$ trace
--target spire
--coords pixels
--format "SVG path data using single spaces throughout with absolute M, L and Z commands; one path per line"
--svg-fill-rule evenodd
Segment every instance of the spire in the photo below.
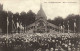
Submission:
M 42 4 L 40 4 L 40 9 L 37 14 L 37 17 L 36 18 L 42 17 L 46 19 L 47 19 L 46 15 L 42 7 Z
M 42 2 L 40 5 L 40 10 L 42 10 Z

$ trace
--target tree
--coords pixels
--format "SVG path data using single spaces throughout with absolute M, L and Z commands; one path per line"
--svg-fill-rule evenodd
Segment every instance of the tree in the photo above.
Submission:
M 17 13 L 13 14 L 13 19 L 15 27 L 13 28 L 15 28 L 14 31 L 15 33 L 17 30 L 17 22 L 19 22 L 19 16 L 20 18 L 18 11 Z
M 76 33 L 80 32 L 80 16 L 78 15 L 71 14 L 69 15 L 64 19 L 65 25 L 66 30 L 68 28 L 67 23 L 69 24 L 69 28 L 70 30 L 74 32 L 74 21 L 76 24 L 75 31 Z M 69 20 L 69 23 L 68 22 Z
M 59 16 L 54 19 L 54 20 L 48 19 L 48 22 L 52 23 L 51 23 L 56 25 L 59 26 L 59 23 L 60 25 L 63 25 L 63 22 L 64 22 L 65 29 L 68 30 L 68 25 L 69 25 L 69 30 L 71 30 L 72 32 L 74 32 L 74 21 L 76 23 L 76 28 L 75 28 L 75 31 L 76 33 L 80 33 L 80 15 L 74 15 L 74 14 L 70 14 L 70 15 L 68 15 L 64 20 L 62 17 Z M 75 21 L 75 20 L 77 20 Z M 68 22 L 69 21 L 69 23 Z M 67 25 L 67 24 L 69 24 Z
M 7 12 L 5 11 L 1 11 L 0 14 L 0 28 L 2 29 L 2 33 L 6 33 L 7 31 Z
M 35 22 L 35 15 L 36 17 L 35 13 L 34 13 L 30 10 L 29 12 L 28 10 L 27 17 L 27 21 L 26 19 L 27 24 L 25 25 L 29 25 Z
M 12 31 L 12 23 L 13 25 L 12 21 L 13 17 L 12 19 L 13 13 L 10 11 L 8 11 L 8 18 L 9 16 L 8 21 L 9 21 L 8 30 L 10 34 Z
M 53 20 L 48 19 L 50 20 L 47 21 L 55 25 L 59 26 L 59 24 L 63 25 L 63 21 L 64 21 L 62 17 L 59 16 L 57 17 Z

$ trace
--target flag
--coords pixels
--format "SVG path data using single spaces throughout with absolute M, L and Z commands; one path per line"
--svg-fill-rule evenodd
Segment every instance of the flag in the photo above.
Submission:
M 76 23 L 76 19 L 74 19 L 74 32 L 75 34 Z
M 74 22 L 74 27 L 76 27 L 76 18 Z
M 63 32 L 65 32 L 64 29 L 65 29 L 64 22 L 63 23 Z
M 24 26 L 23 28 L 22 23 L 20 23 L 20 29 L 24 30 Z
M 74 22 L 74 27 L 76 27 L 76 22 Z
M 7 16 L 7 27 L 9 25 L 9 21 Z
M 14 31 L 15 27 L 13 19 L 13 14 L 12 16 L 12 33 Z
M 64 23 L 63 21 L 63 30 L 65 28 Z
M 16 26 L 13 20 L 12 21 L 12 28 L 13 26 L 15 30 Z
M 17 29 L 19 27 L 19 23 L 17 21 Z
M 59 24 L 59 31 L 60 33 L 61 25 L 61 24 Z
M 69 29 L 69 19 L 67 24 L 68 26 Z
M 61 28 L 62 30 L 62 26 L 60 26 Z
M 61 24 L 59 24 L 59 29 L 61 26 Z

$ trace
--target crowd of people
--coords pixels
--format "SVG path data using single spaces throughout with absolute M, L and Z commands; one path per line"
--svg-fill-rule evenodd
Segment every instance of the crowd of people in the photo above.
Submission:
M 5 36 L 1 36 L 0 39 L 0 51 L 80 51 L 80 37 L 78 36 L 72 37 L 74 36 L 68 36 L 68 37 L 64 35 L 59 36 L 55 35 L 46 35 L 48 34 L 42 35 L 44 34 L 40 35 L 34 35 L 20 34 L 16 34 L 12 35 L 9 35 L 8 39 L 5 34 Z

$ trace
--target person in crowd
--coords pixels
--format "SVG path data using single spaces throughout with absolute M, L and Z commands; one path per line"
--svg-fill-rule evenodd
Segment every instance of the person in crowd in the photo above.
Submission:
M 51 36 L 47 37 L 39 36 L 35 36 L 31 35 L 33 36 L 28 36 L 28 37 L 16 35 L 16 37 L 14 36 L 15 37 L 10 36 L 8 39 L 6 37 L 0 38 L 0 49 L 1 47 L 4 51 L 7 50 L 9 51 L 12 50 L 17 51 L 15 50 L 20 51 L 70 51 L 73 50 L 71 51 L 75 50 L 79 50 L 80 48 L 80 37 L 71 37 L 73 36 L 68 37 L 63 35 L 58 37 L 56 36 L 57 37 Z M 5 49 L 5 50 L 4 50 L 4 49 Z

